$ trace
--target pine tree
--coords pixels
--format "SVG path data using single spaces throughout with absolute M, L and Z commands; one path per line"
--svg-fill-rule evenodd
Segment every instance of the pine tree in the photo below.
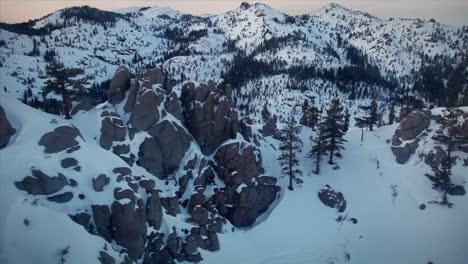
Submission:
M 296 122 L 293 116 L 291 115 L 288 120 L 285 127 L 281 130 L 281 134 L 280 138 L 281 142 L 279 147 L 281 154 L 278 159 L 282 168 L 282 174 L 289 177 L 289 184 L 288 189 L 293 191 L 293 179 L 302 174 L 302 171 L 298 168 L 299 164 L 299 161 L 297 157 L 297 153 L 301 151 L 303 144 L 302 140 L 298 137 L 301 130 L 301 128 Z
M 316 107 L 314 103 L 309 107 L 308 121 L 309 127 L 313 128 L 314 129 L 316 125 L 318 125 L 319 120 L 320 116 L 320 112 L 318 108 Z
M 265 124 L 271 117 L 271 114 L 269 110 L 268 111 L 267 103 L 265 103 L 261 113 L 262 119 Z
M 373 131 L 373 126 L 376 125 L 378 117 L 377 106 L 377 104 L 375 100 L 374 99 L 371 103 L 370 107 L 370 111 L 368 121 L 369 130 L 372 131 Z
M 451 207 L 451 204 L 448 200 L 447 194 L 449 190 L 455 187 L 450 178 L 452 174 L 452 168 L 454 164 L 452 157 L 452 153 L 457 145 L 461 145 L 464 139 L 463 138 L 458 131 L 461 128 L 458 124 L 458 118 L 463 115 L 463 111 L 457 108 L 448 108 L 443 111 L 443 115 L 439 122 L 441 126 L 441 129 L 438 134 L 434 139 L 446 145 L 446 154 L 443 158 L 439 166 L 433 168 L 434 175 L 425 174 L 433 183 L 433 188 L 440 190 L 443 194 L 441 204 Z
M 299 123 L 304 126 L 310 127 L 309 126 L 309 116 L 310 110 L 309 101 L 306 99 L 303 104 L 302 107 L 302 116 Z
M 314 137 L 311 136 L 310 139 L 312 142 L 312 148 L 310 152 L 308 153 L 308 157 L 313 159 L 315 163 L 315 169 L 314 173 L 316 174 L 320 174 L 320 166 L 322 159 L 322 157 L 326 155 L 326 149 L 325 140 L 323 132 L 324 132 L 323 126 L 321 124 L 317 125 L 317 129 L 318 127 L 317 135 Z
M 395 121 L 395 109 L 394 104 L 393 102 L 390 106 L 389 119 L 389 125 L 393 124 Z
M 343 128 L 343 132 L 347 132 L 349 128 L 350 115 L 349 111 L 350 110 L 346 107 L 344 115 L 344 121 Z
M 71 102 L 70 95 L 76 95 L 80 93 L 78 86 L 86 83 L 88 79 L 84 78 L 78 79 L 73 79 L 76 77 L 83 74 L 85 72 L 81 69 L 73 68 L 66 68 L 62 63 L 55 59 L 49 64 L 46 67 L 47 74 L 52 78 L 46 82 L 46 86 L 44 89 L 46 94 L 53 92 L 62 96 L 62 105 L 63 111 L 66 119 L 71 119 L 70 113 L 71 107 Z
M 344 149 L 343 145 L 346 141 L 343 137 L 345 133 L 343 130 L 344 117 L 343 112 L 343 108 L 340 103 L 339 99 L 333 99 L 330 107 L 327 111 L 327 115 L 323 124 L 323 135 L 326 142 L 326 146 L 325 148 L 329 153 L 329 164 L 334 164 L 333 159 L 335 157 L 341 158 L 340 151 Z

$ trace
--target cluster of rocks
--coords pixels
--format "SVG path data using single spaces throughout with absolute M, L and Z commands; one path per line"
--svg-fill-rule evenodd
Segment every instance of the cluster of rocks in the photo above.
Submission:
M 7 118 L 6 114 L 2 107 L 0 105 L 0 149 L 6 146 L 8 143 L 12 135 L 14 135 L 16 131 L 11 125 L 8 119 Z
M 429 128 L 431 121 L 431 111 L 427 109 L 423 110 L 416 110 L 410 113 L 400 124 L 392 138 L 392 145 L 391 149 L 396 159 L 397 163 L 402 164 L 406 163 L 409 159 L 415 152 L 418 147 L 421 138 L 428 135 L 427 132 L 423 133 L 423 131 Z
M 329 207 L 337 209 L 337 211 L 341 213 L 345 211 L 346 207 L 346 201 L 342 193 L 334 190 L 328 185 L 327 184 L 324 188 L 319 191 L 318 196 L 321 202 L 325 205 Z
M 120 246 L 128 256 L 128 262 L 143 259 L 143 263 L 172 263 L 176 260 L 198 262 L 203 260 L 198 248 L 216 252 L 220 247 L 217 234 L 223 231 L 223 225 L 229 221 L 236 227 L 250 227 L 261 214 L 267 211 L 276 198 L 280 189 L 274 177 L 262 176 L 261 154 L 251 142 L 253 135 L 248 121 L 240 120 L 232 102 L 230 86 L 218 87 L 212 82 L 195 87 L 194 83 L 186 83 L 182 88 L 180 99 L 166 81 L 160 69 L 148 70 L 133 80 L 127 67 L 120 66 L 111 81 L 108 93 L 108 105 L 101 110 L 101 127 L 99 141 L 100 146 L 120 157 L 131 166 L 137 165 L 147 170 L 151 176 L 135 176 L 129 167 L 113 168 L 113 175 L 99 174 L 90 179 L 93 190 L 104 195 L 112 195 L 114 199 L 110 204 L 96 204 L 88 205 L 70 217 L 88 231 Z M 77 187 L 76 181 L 61 174 L 51 177 L 40 171 L 34 169 L 31 175 L 16 183 L 16 187 L 33 195 L 45 195 L 50 202 L 66 202 L 73 199 L 73 192 L 60 193 L 65 186 Z M 60 126 L 40 137 L 39 145 L 44 146 L 44 152 L 51 154 L 65 151 L 69 153 L 80 149 L 78 128 L 70 126 Z M 184 218 L 194 226 L 189 230 L 178 230 L 174 228 L 167 233 L 161 230 L 164 213 L 175 217 L 185 212 L 189 214 Z M 174 180 L 177 190 L 173 196 L 161 197 L 155 178 L 168 182 Z M 60 161 L 62 168 L 79 171 L 79 161 L 69 156 Z M 99 260 L 103 263 L 113 263 L 113 258 L 102 250 Z M 185 157 L 192 146 L 202 152 L 191 151 L 191 157 Z M 132 153 L 131 145 L 137 144 L 138 153 Z

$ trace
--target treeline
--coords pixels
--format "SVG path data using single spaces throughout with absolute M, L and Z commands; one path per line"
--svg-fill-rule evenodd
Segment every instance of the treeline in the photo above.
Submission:
M 126 15 L 102 10 L 87 6 L 82 6 L 80 7 L 74 7 L 61 10 L 60 17 L 64 19 L 64 23 L 53 23 L 47 24 L 40 28 L 33 28 L 36 22 L 46 18 L 51 15 L 51 14 L 35 20 L 30 20 L 26 22 L 11 24 L 0 22 L 0 29 L 2 29 L 19 34 L 24 34 L 30 36 L 41 36 L 49 34 L 53 30 L 64 28 L 82 22 L 94 24 L 98 24 L 105 27 L 114 27 L 118 19 L 128 20 L 129 19 Z M 72 19 L 76 19 L 76 21 L 72 21 Z

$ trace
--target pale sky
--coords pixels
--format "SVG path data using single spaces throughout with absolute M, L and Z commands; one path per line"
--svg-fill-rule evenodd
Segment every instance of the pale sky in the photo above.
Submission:
M 276 9 L 288 14 L 304 14 L 314 11 L 331 2 L 338 3 L 346 7 L 356 10 L 364 11 L 381 18 L 395 17 L 428 19 L 433 18 L 442 23 L 454 25 L 468 25 L 468 0 L 336 0 L 332 1 L 320 0 L 287 0 L 285 1 L 275 0 L 254 1 L 261 2 L 271 6 Z M 220 13 L 237 8 L 244 1 L 230 0 L 92 0 L 88 1 L 82 0 L 0 0 L 0 21 L 12 23 L 15 22 L 21 22 L 41 17 L 54 11 L 62 8 L 74 6 L 87 5 L 106 10 L 110 10 L 132 6 L 168 6 L 185 13 L 197 14 L 216 13 Z

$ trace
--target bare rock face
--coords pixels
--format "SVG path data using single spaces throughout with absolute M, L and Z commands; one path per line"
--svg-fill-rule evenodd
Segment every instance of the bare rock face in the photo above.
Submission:
M 203 153 L 207 155 L 211 154 L 226 140 L 236 137 L 236 134 L 239 130 L 239 126 L 238 113 L 232 108 L 232 103 L 228 97 L 222 96 L 212 81 L 208 84 L 201 84 L 196 90 L 193 83 L 186 83 L 182 88 L 181 97 L 184 119 L 186 125 L 201 148 Z
M 124 141 L 126 136 L 126 129 L 124 125 L 122 120 L 118 114 L 113 112 L 104 111 L 101 115 L 102 121 L 101 129 L 100 144 L 102 148 L 109 150 L 115 141 Z
M 228 144 L 219 148 L 215 155 L 215 160 L 218 166 L 217 167 L 218 176 L 227 184 L 232 185 L 238 185 L 244 182 L 244 183 L 249 184 L 253 176 L 258 176 L 260 172 L 260 165 L 257 160 L 253 145 L 244 143 L 237 142 L 235 143 Z
M 91 206 L 97 233 L 107 241 L 109 242 L 112 240 L 111 213 L 109 206 L 105 205 L 93 205 Z
M 160 68 L 155 68 L 153 69 L 149 69 L 145 71 L 143 75 L 144 79 L 149 80 L 149 82 L 152 84 L 150 85 L 159 84 L 162 86 L 164 85 L 164 77 Z
M 135 201 L 134 200 L 123 204 L 117 201 L 112 204 L 112 214 L 111 218 L 112 228 L 112 236 L 118 245 L 125 247 L 128 251 L 128 255 L 131 259 L 136 260 L 140 258 L 144 251 L 146 239 L 146 232 L 147 228 L 146 223 L 146 211 L 141 200 Z
M 154 138 L 146 138 L 140 146 L 139 152 L 138 154 L 139 158 L 137 162 L 138 165 L 144 168 L 149 172 L 154 175 L 160 178 L 164 179 L 163 160 L 162 154 L 158 144 Z
M 68 168 L 73 167 L 78 165 L 78 161 L 76 159 L 72 158 L 68 157 L 70 158 L 66 158 L 62 160 L 61 161 L 61 166 L 64 168 Z
M 157 94 L 150 88 L 144 88 L 138 91 L 137 100 L 130 118 L 131 123 L 133 127 L 137 129 L 142 131 L 146 131 L 150 129 L 160 118 L 159 107 L 160 102 L 163 101 L 164 96 L 161 94 Z
M 114 104 L 118 104 L 123 101 L 125 97 L 125 93 L 128 89 L 130 85 L 130 74 L 129 69 L 122 65 L 120 66 L 119 66 L 111 80 L 108 92 L 107 93 L 109 103 Z
M 239 193 L 235 191 L 232 192 L 232 201 L 227 202 L 232 202 L 233 206 L 228 208 L 227 217 L 234 226 L 239 227 L 248 227 L 255 223 L 257 217 L 266 211 L 276 198 L 277 194 L 280 190 L 280 187 L 273 184 L 259 184 L 253 185 L 242 188 L 241 192 Z
M 403 140 L 410 140 L 414 139 L 422 132 L 429 127 L 431 119 L 431 111 L 426 109 L 427 110 L 417 110 L 412 112 L 400 123 L 399 127 L 394 134 Z
M 392 139 L 392 151 L 395 156 L 397 163 L 402 164 L 406 163 L 408 161 L 412 154 L 414 154 L 418 146 L 419 136 L 423 131 L 429 127 L 431 120 L 431 110 L 415 110 L 408 115 L 400 124 L 395 133 Z M 402 142 L 404 141 L 408 141 L 413 140 L 414 141 L 407 143 Z
M 245 227 L 250 226 L 256 221 L 257 217 L 266 211 L 276 198 L 277 194 L 280 190 L 280 187 L 276 186 L 276 179 L 271 177 L 258 177 L 260 173 L 261 168 L 256 156 L 253 145 L 238 142 L 225 145 L 219 148 L 214 157 L 217 164 L 217 169 L 218 175 L 226 184 L 225 196 L 226 200 L 221 202 L 215 202 L 217 208 L 220 213 L 227 212 L 226 218 L 236 227 Z M 241 183 L 246 186 L 238 190 Z M 225 199 L 220 197 L 214 197 L 217 199 Z
M 137 94 L 139 86 L 139 83 L 137 79 L 132 79 L 130 85 L 130 87 L 128 97 L 126 102 L 124 106 L 124 111 L 127 113 L 133 112 L 136 101 Z
M 47 197 L 47 200 L 50 201 L 58 203 L 65 203 L 70 201 L 73 197 L 73 193 L 71 192 L 67 192 L 60 194 L 49 197 Z
M 92 181 L 93 189 L 97 192 L 102 192 L 104 187 L 105 186 L 110 183 L 110 178 L 108 177 L 104 174 L 101 174 L 95 178 L 92 179 Z
M 159 193 L 157 190 L 152 190 L 147 202 L 146 209 L 146 215 L 148 223 L 152 228 L 158 229 L 161 227 L 162 219 L 162 208 L 160 200 Z
M 25 191 L 33 195 L 47 195 L 55 193 L 61 190 L 64 186 L 68 184 L 67 178 L 63 175 L 59 173 L 58 176 L 51 177 L 39 170 L 32 170 L 32 176 L 28 176 L 19 182 L 15 182 L 15 186 L 20 190 Z
M 270 136 L 276 137 L 277 136 L 279 132 L 277 128 L 277 120 L 276 115 L 268 120 L 267 121 L 263 126 L 261 132 L 265 137 Z
M 179 166 L 186 153 L 190 146 L 191 138 L 185 130 L 176 123 L 166 120 L 164 120 L 151 128 L 148 132 L 156 141 L 158 145 L 162 155 L 163 161 L 163 169 L 165 174 L 168 175 L 174 172 Z
M 0 105 L 0 149 L 6 146 L 9 142 L 10 138 L 16 131 L 11 125 L 8 120 L 6 116 L 6 114 L 2 107 Z
M 67 149 L 71 149 L 80 145 L 75 138 L 81 134 L 78 129 L 74 127 L 70 126 L 62 126 L 55 128 L 55 130 L 47 133 L 42 136 L 38 144 L 45 147 L 45 153 L 57 153 Z
M 318 196 L 322 203 L 327 206 L 332 208 L 336 208 L 339 213 L 344 212 L 346 208 L 346 201 L 342 193 L 334 191 L 329 185 L 326 185 L 324 189 L 321 190 L 318 194 Z
M 179 202 L 179 200 L 177 196 L 172 196 L 174 197 L 167 197 L 161 198 L 161 203 L 164 208 L 165 209 L 167 214 L 174 216 L 175 216 L 180 213 Z

